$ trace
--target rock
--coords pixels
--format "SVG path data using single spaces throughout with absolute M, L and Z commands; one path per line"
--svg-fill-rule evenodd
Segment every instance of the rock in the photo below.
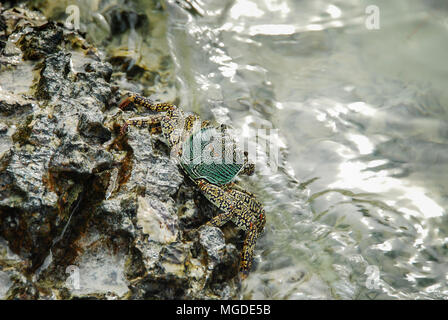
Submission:
M 215 265 L 221 261 L 223 254 L 223 250 L 225 247 L 225 241 L 224 236 L 222 232 L 219 228 L 208 226 L 204 226 L 199 232 L 199 241 L 207 253 L 209 258 Z
M 186 277 L 186 263 L 189 256 L 189 251 L 192 244 L 186 243 L 171 243 L 170 245 L 164 246 L 160 252 L 160 264 L 166 274 L 173 275 L 182 278 Z
M 34 106 L 32 101 L 25 99 L 22 97 L 7 93 L 2 91 L 1 93 L 0 110 L 0 114 L 2 117 L 21 116 L 25 116 L 33 111 Z
M 53 156 L 49 164 L 52 170 L 58 172 L 72 172 L 78 175 L 87 175 L 109 169 L 114 165 L 113 156 L 105 150 L 100 148 L 95 148 L 79 139 L 76 141 L 64 139 L 60 146 L 54 151 Z
M 181 174 L 176 165 L 168 156 L 156 154 L 152 145 L 150 142 L 151 140 L 148 130 L 133 128 L 128 134 L 128 142 L 129 146 L 133 151 L 133 170 L 130 179 L 129 184 L 134 185 L 147 195 L 163 200 L 168 200 L 176 193 L 184 179 L 183 175 Z
M 6 298 L 6 295 L 9 289 L 12 285 L 13 284 L 8 273 L 1 271 L 0 272 L 0 299 L 2 299 Z
M 173 242 L 178 238 L 178 222 L 172 205 L 168 208 L 164 203 L 156 199 L 145 198 L 143 197 L 138 197 L 137 225 L 142 228 L 143 233 L 148 234 L 150 240 L 165 244 Z
M 116 107 L 122 94 L 114 80 L 117 69 L 101 58 L 97 49 L 88 44 L 82 36 L 58 23 L 48 22 L 41 14 L 24 9 L 0 9 L 0 73 L 10 74 L 16 70 L 34 70 L 31 84 L 17 90 L 14 85 L 0 87 L 0 299 L 61 299 L 82 298 L 115 299 L 227 299 L 238 296 L 237 272 L 239 255 L 234 244 L 228 244 L 220 228 L 203 227 L 196 236 L 186 237 L 187 232 L 205 223 L 216 211 L 185 178 L 178 167 L 170 158 L 165 146 L 146 129 L 132 128 L 127 136 L 120 136 L 118 128 L 123 122 L 123 112 Z
M 224 283 L 237 276 L 237 273 L 239 265 L 239 253 L 234 244 L 226 244 L 223 232 L 219 228 L 208 226 L 203 226 L 199 232 L 199 242 L 206 252 L 209 262 L 208 267 L 211 271 L 210 278 L 210 282 L 215 283 Z
M 67 287 L 71 290 L 73 295 L 79 296 L 103 294 L 111 293 L 119 298 L 128 292 L 128 281 L 125 275 L 125 269 L 126 255 L 124 251 L 114 252 L 100 242 L 96 242 L 74 261 L 74 267 L 75 273 L 70 273 L 75 276 L 67 277 L 80 281 L 74 284 L 73 281 L 66 281 Z
M 17 43 L 23 53 L 23 58 L 26 60 L 36 60 L 48 55 L 57 51 L 63 39 L 63 30 L 57 27 L 55 23 L 51 21 L 41 26 L 33 27 L 34 30 L 30 32 L 23 35 Z M 42 36 L 43 33 L 46 36 Z

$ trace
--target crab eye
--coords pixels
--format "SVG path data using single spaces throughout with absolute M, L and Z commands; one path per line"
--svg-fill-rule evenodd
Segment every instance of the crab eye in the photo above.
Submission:
M 262 213 L 259 215 L 260 220 L 262 220 L 264 216 Z

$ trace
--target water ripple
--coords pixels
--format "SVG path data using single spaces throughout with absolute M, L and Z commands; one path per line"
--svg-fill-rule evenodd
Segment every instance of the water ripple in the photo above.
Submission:
M 366 3 L 360 0 L 340 1 L 215 1 L 194 1 L 199 16 L 185 10 L 174 1 L 167 1 L 169 43 L 176 65 L 182 105 L 200 113 L 204 117 L 212 117 L 242 130 L 243 136 L 259 146 L 269 140 L 266 136 L 257 141 L 250 134 L 250 130 L 258 128 L 278 129 L 278 136 L 269 141 L 279 146 L 278 171 L 268 173 L 268 153 L 259 153 L 257 175 L 241 181 L 262 199 L 268 216 L 266 232 L 257 245 L 255 269 L 243 285 L 242 298 L 267 299 L 447 299 L 448 222 L 446 212 L 448 193 L 447 181 L 448 145 L 448 95 L 444 93 L 445 61 L 438 50 L 426 50 L 415 41 L 421 40 L 431 48 L 447 34 L 437 10 L 448 10 L 422 1 L 407 2 L 403 0 L 381 5 L 381 30 L 371 31 L 366 28 Z

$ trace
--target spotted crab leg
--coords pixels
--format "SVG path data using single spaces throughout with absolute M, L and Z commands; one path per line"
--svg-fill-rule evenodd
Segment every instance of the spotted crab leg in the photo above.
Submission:
M 246 233 L 246 237 L 244 242 L 242 252 L 241 254 L 240 271 L 242 273 L 242 277 L 244 280 L 247 276 L 252 266 L 254 250 L 259 234 L 257 229 L 255 225 L 252 225 Z
M 131 119 L 126 120 L 124 125 L 121 127 L 120 132 L 121 134 L 125 134 L 129 126 L 145 127 L 156 126 L 152 128 L 151 133 L 157 133 L 161 132 L 161 130 L 160 123 L 163 117 L 163 115 L 153 115 L 153 116 Z
M 168 103 L 155 103 L 151 100 L 145 97 L 139 95 L 133 94 L 127 97 L 120 103 L 119 108 L 123 110 L 127 108 L 130 103 L 133 103 L 137 105 L 142 106 L 152 111 L 161 112 L 176 109 L 176 106 L 172 104 Z
M 227 192 L 222 188 L 216 185 L 212 184 L 202 178 L 196 181 L 199 188 L 207 198 L 221 210 L 224 212 L 216 216 L 210 220 L 207 224 L 217 227 L 220 227 L 230 220 L 234 216 L 235 199 Z
M 224 212 L 216 216 L 205 224 L 208 225 L 220 227 L 237 215 L 240 225 L 244 225 L 246 232 L 246 236 L 241 254 L 240 271 L 242 279 L 246 278 L 251 268 L 252 264 L 255 245 L 261 231 L 263 228 L 265 219 L 262 213 L 259 219 L 262 221 L 255 220 L 257 215 L 258 210 L 255 211 L 242 200 L 235 196 L 235 194 L 243 195 L 243 199 L 256 200 L 246 192 L 242 192 L 235 189 L 225 189 L 210 183 L 203 179 L 199 179 L 196 183 L 206 197 L 220 209 L 224 211 Z
M 234 182 L 231 182 L 226 185 L 223 187 L 227 190 L 232 190 L 230 189 L 236 190 L 240 192 L 244 193 L 249 196 L 255 198 L 255 195 L 252 193 L 246 190 L 239 185 Z
M 123 100 L 119 107 L 124 110 L 131 102 L 137 105 L 142 106 L 152 111 L 159 112 L 165 112 L 164 121 L 161 122 L 162 132 L 167 140 L 168 144 L 171 149 L 179 143 L 182 137 L 182 133 L 184 128 L 185 123 L 185 119 L 183 113 L 181 109 L 174 105 L 169 103 L 155 103 L 151 100 L 145 97 L 136 94 L 132 94 Z

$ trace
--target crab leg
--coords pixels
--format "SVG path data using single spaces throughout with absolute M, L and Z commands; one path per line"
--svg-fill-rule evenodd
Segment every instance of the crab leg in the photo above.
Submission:
M 240 269 L 241 274 L 242 272 L 242 277 L 244 280 L 247 276 L 251 268 L 253 259 L 255 245 L 259 236 L 257 228 L 254 224 L 251 224 L 249 228 L 246 232 L 246 235 L 241 254 Z M 211 219 L 206 225 L 211 225 L 216 227 L 220 227 L 230 220 L 235 214 L 231 211 L 220 214 Z
M 234 208 L 234 203 L 235 199 L 232 197 L 228 191 L 203 179 L 198 179 L 200 180 L 195 181 L 199 188 L 208 200 L 212 202 L 216 206 L 220 209 L 226 212 L 232 212 Z M 225 222 L 221 224 L 215 226 L 222 226 Z
M 178 144 L 181 138 L 180 134 L 181 134 L 184 128 L 185 121 L 182 110 L 174 105 L 169 103 L 155 103 L 151 100 L 145 97 L 136 94 L 132 94 L 123 100 L 119 107 L 124 110 L 131 102 L 137 105 L 145 107 L 151 111 L 160 112 L 166 112 L 165 116 L 164 118 L 168 120 L 161 123 L 163 133 L 168 141 L 168 143 L 170 148 Z
M 257 224 L 250 218 L 254 216 L 249 213 L 249 208 L 245 209 L 245 203 L 232 195 L 232 189 L 224 189 L 208 182 L 205 180 L 201 179 L 196 182 L 198 186 L 206 197 L 220 209 L 225 211 L 211 219 L 207 224 L 217 227 L 221 227 L 223 225 L 236 215 L 244 221 L 240 221 L 241 224 L 245 225 L 246 231 L 246 236 L 241 254 L 240 269 L 243 279 L 246 278 L 252 265 L 255 244 L 259 235 Z
M 238 191 L 244 193 L 249 196 L 255 198 L 255 195 L 252 193 L 246 190 L 239 185 L 234 182 L 230 182 L 229 184 L 225 185 L 225 188 L 229 190 L 233 189 Z
M 241 255 L 240 270 L 243 279 L 246 278 L 251 268 L 252 264 L 255 245 L 257 241 L 259 234 L 256 226 L 252 224 L 246 234 L 246 237 L 244 242 L 242 251 Z
M 133 103 L 144 107 L 152 111 L 161 112 L 176 109 L 176 106 L 172 104 L 168 103 L 155 103 L 151 100 L 145 97 L 139 95 L 133 94 L 124 99 L 120 104 L 119 108 L 123 110 L 132 102 Z
M 153 128 L 152 133 L 156 133 L 161 131 L 160 123 L 163 117 L 162 115 L 153 115 L 153 116 L 131 119 L 126 120 L 124 125 L 121 127 L 120 132 L 122 134 L 126 133 L 128 126 L 146 127 L 153 126 L 158 126 Z

